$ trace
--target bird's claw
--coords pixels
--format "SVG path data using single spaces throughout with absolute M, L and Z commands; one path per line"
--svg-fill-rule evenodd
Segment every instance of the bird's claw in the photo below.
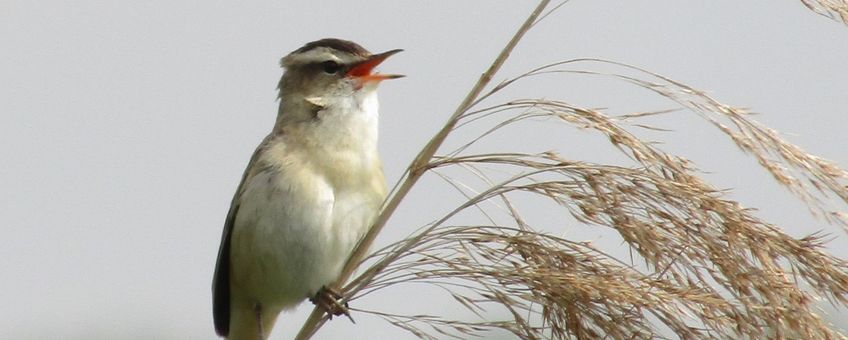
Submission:
M 344 296 L 335 289 L 324 286 L 312 297 L 309 298 L 310 302 L 323 309 L 330 317 L 344 315 L 350 319 L 352 323 L 356 323 L 349 312 L 348 304 L 346 301 L 343 305 L 339 300 Z

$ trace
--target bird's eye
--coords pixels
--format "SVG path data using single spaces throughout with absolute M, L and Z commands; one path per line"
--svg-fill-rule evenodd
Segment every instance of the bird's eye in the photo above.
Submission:
M 324 72 L 328 74 L 334 74 L 338 72 L 341 68 L 341 65 L 334 61 L 326 61 L 321 63 Z

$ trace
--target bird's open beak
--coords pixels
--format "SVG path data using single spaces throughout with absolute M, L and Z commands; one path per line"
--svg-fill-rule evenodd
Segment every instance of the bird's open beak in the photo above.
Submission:
M 364 60 L 352 65 L 345 75 L 347 76 L 355 78 L 362 83 L 373 82 L 378 82 L 389 79 L 394 79 L 404 77 L 404 75 L 394 74 L 388 74 L 372 73 L 373 70 L 386 59 L 391 56 L 402 51 L 402 49 L 397 49 L 373 55 Z

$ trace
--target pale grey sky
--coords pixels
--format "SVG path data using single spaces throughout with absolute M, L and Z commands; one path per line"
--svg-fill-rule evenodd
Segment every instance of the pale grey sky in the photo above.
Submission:
M 212 339 L 210 284 L 223 221 L 233 192 L 252 150 L 271 127 L 276 113 L 275 87 L 281 73 L 277 63 L 281 56 L 311 40 L 332 36 L 357 41 L 373 52 L 403 47 L 406 51 L 385 63 L 381 69 L 409 77 L 383 84 L 381 91 L 381 148 L 389 181 L 394 182 L 423 143 L 434 133 L 535 4 L 531 1 L 379 1 L 133 2 L 4 0 L 0 5 L 0 77 L 4 84 L 0 96 L 0 205 L 3 209 L 0 261 L 1 282 L 0 339 Z M 547 62 L 582 57 L 604 58 L 640 66 L 705 90 L 721 101 L 763 113 L 756 119 L 778 130 L 809 151 L 848 167 L 848 135 L 845 131 L 848 102 L 848 27 L 809 12 L 799 1 L 687 1 L 655 0 L 645 1 L 573 0 L 532 30 L 496 79 L 501 80 Z M 665 135 L 668 149 L 693 159 L 719 188 L 737 188 L 732 197 L 760 210 L 759 216 L 785 226 L 795 236 L 823 229 L 835 233 L 834 252 L 848 258 L 846 234 L 808 217 L 806 209 L 729 142 L 701 121 L 683 113 L 664 117 L 658 124 L 676 130 Z M 517 93 L 542 95 L 590 107 L 607 107 L 618 113 L 674 107 L 644 91 L 589 78 L 565 77 L 528 85 Z M 390 223 L 382 243 L 402 236 L 435 216 L 421 216 L 436 195 L 455 195 L 420 187 Z M 317 339 L 412 337 L 376 319 L 361 315 L 356 326 L 340 318 L 322 329 Z M 444 304 L 410 287 L 356 301 L 361 307 L 386 308 L 409 313 L 436 308 Z M 558 145 L 540 145 L 538 152 L 556 147 L 565 158 L 602 161 L 609 151 L 581 143 L 586 133 L 574 133 Z M 282 315 L 273 338 L 289 339 L 311 307 L 304 304 L 297 312 Z M 576 238 L 593 239 L 592 232 L 569 231 Z M 452 309 L 451 315 L 468 315 L 460 309 Z

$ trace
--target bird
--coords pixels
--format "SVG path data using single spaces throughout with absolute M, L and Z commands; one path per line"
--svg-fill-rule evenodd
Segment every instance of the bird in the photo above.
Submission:
M 341 296 L 329 287 L 340 275 L 343 265 L 376 217 L 387 195 L 387 187 L 378 150 L 378 106 L 377 87 L 384 80 L 400 78 L 404 75 L 378 73 L 373 70 L 386 59 L 402 50 L 396 49 L 374 55 L 353 41 L 327 38 L 307 43 L 282 58 L 280 63 L 284 71 L 278 86 L 280 103 L 274 126 L 253 153 L 232 200 L 225 222 L 213 278 L 213 315 L 216 334 L 231 340 L 267 340 L 280 313 L 309 299 L 333 314 L 347 313 L 335 300 Z

